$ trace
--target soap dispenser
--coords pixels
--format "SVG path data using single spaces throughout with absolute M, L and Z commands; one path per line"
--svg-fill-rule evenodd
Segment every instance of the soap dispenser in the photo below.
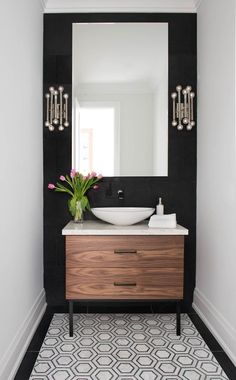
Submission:
M 159 201 L 159 202 L 157 206 L 156 207 L 156 214 L 159 215 L 163 215 L 164 213 L 164 205 L 162 203 L 162 199 L 160 196 Z

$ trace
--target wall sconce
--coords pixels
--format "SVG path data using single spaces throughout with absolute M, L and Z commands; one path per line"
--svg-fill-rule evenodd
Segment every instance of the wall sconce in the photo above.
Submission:
M 57 126 L 59 131 L 63 131 L 64 127 L 68 127 L 69 126 L 68 117 L 68 101 L 69 95 L 67 94 L 63 94 L 64 88 L 61 86 L 59 86 L 57 91 L 54 87 L 50 87 L 49 90 L 50 93 L 45 94 L 46 100 L 46 117 L 45 126 L 48 127 L 49 131 L 54 131 L 56 125 Z
M 195 96 L 195 92 L 192 92 L 192 87 L 188 86 L 182 90 L 182 87 L 183 86 L 179 85 L 175 88 L 177 92 L 172 92 L 171 96 L 173 100 L 173 115 L 172 126 L 177 127 L 178 130 L 183 130 L 185 124 L 187 130 L 191 130 L 193 126 L 195 126 L 193 107 L 193 100 Z M 183 101 L 182 103 L 181 96 L 181 92 L 182 91 L 183 97 Z

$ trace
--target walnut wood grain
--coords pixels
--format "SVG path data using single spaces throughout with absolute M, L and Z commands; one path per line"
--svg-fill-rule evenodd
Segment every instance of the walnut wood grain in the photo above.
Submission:
M 152 299 L 183 299 L 183 270 L 176 268 L 127 268 L 67 268 L 66 275 L 66 298 L 69 299 Z M 117 286 L 117 284 L 127 284 L 123 285 Z
M 144 267 L 183 268 L 184 252 L 184 236 L 95 236 L 66 236 L 66 264 L 67 268 L 77 268 L 122 267 Z

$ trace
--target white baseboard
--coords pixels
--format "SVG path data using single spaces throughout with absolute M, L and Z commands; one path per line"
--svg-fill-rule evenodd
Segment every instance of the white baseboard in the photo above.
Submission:
M 24 356 L 28 346 L 41 320 L 46 308 L 45 293 L 44 289 L 42 289 L 34 304 L 30 310 L 26 318 L 23 322 L 9 346 L 6 352 L 2 358 L 0 362 L 0 380 L 13 380 L 21 362 Z
M 195 289 L 194 294 L 193 308 L 197 313 L 208 328 L 230 358 L 236 366 L 236 330 L 225 318 L 215 307 L 204 295 L 199 289 Z

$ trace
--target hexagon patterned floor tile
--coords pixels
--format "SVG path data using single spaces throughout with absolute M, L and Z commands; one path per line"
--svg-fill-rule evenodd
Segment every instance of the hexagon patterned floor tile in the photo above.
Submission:
M 68 336 L 68 314 L 56 314 L 53 318 L 29 380 L 140 380 L 207 380 L 211 379 L 218 380 L 224 380 L 228 379 L 222 369 L 186 314 L 182 314 L 182 328 L 180 337 L 175 334 L 175 314 L 80 314 L 74 315 L 74 338 Z

